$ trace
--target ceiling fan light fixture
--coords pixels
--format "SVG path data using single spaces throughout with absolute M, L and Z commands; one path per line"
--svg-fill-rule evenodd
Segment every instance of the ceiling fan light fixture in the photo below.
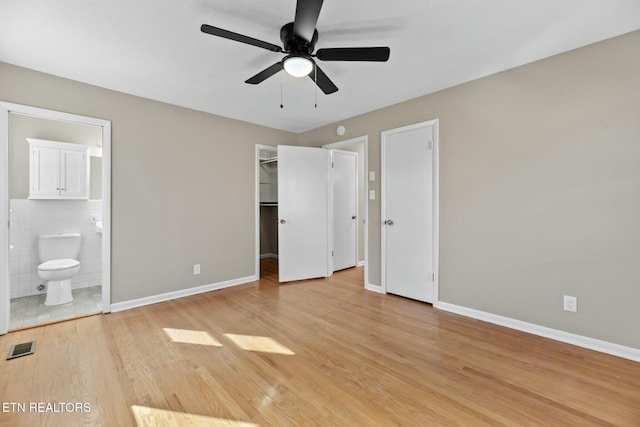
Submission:
M 309 58 L 302 56 L 289 56 L 284 59 L 283 66 L 285 70 L 289 74 L 294 77 L 304 77 L 310 74 L 314 67 L 313 62 Z

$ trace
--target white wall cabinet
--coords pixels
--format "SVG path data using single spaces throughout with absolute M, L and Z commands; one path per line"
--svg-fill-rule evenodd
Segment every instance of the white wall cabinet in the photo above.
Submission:
M 29 199 L 88 199 L 89 179 L 89 166 L 88 147 L 78 144 L 26 138 L 30 145 L 30 192 Z

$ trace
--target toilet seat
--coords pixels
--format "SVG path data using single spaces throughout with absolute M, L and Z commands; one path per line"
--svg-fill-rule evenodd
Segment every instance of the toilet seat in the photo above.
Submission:
M 58 271 L 65 270 L 77 267 L 81 264 L 79 261 L 72 259 L 59 259 L 47 261 L 43 263 L 38 266 L 38 270 L 43 271 Z

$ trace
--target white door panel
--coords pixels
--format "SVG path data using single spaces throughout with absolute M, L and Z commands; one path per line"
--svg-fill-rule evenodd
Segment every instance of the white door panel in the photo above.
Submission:
M 60 150 L 60 155 L 62 156 L 61 181 L 61 194 L 67 196 L 76 196 L 81 197 L 87 193 L 85 187 L 87 179 L 86 177 L 88 168 L 86 163 L 87 161 L 85 153 L 81 151 L 69 150 Z
M 60 192 L 60 163 L 59 156 L 60 150 L 51 148 L 38 147 L 33 150 L 33 157 L 32 161 L 36 163 L 31 167 L 32 183 L 33 188 L 30 190 L 31 194 L 36 194 L 40 196 L 58 196 Z
M 280 145 L 278 149 L 278 202 L 279 278 L 281 282 L 329 276 L 330 272 L 329 267 L 329 183 L 328 177 L 329 159 L 329 151 L 318 148 L 287 146 Z
M 433 186 L 433 147 L 434 135 L 433 126 L 412 126 L 407 128 L 383 133 L 382 153 L 383 159 L 383 229 L 383 279 L 387 292 L 426 302 L 434 302 L 434 285 Z
M 358 225 L 357 212 L 357 199 L 358 195 L 357 186 L 357 153 L 337 150 L 332 150 L 332 179 L 334 246 L 333 271 L 336 271 L 356 266 L 357 260 L 357 229 Z

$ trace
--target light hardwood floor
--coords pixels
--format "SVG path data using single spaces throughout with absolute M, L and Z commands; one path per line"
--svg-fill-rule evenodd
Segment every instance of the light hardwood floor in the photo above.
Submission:
M 95 425 L 117 426 L 186 425 L 236 426 L 426 426 L 449 425 L 476 426 L 640 426 L 640 364 L 436 310 L 432 306 L 390 295 L 380 295 L 363 290 L 361 269 L 342 271 L 327 279 L 278 285 L 272 263 L 267 262 L 260 282 L 118 313 L 90 317 L 13 333 L 0 337 L 0 353 L 5 356 L 12 344 L 36 339 L 36 354 L 0 363 L 0 401 L 5 411 L 11 402 L 26 404 L 26 412 L 0 412 L 0 425 L 23 426 L 47 425 L 54 426 Z M 90 411 L 29 413 L 29 402 L 59 404 L 48 409 L 64 409 L 58 402 L 88 403 Z

